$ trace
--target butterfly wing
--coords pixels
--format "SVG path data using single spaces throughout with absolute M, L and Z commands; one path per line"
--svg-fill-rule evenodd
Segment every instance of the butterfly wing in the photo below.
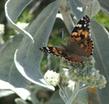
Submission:
M 80 56 L 85 56 L 90 57 L 88 56 L 92 55 L 93 47 L 93 43 L 91 39 L 89 26 L 90 22 L 90 20 L 88 16 L 85 16 L 81 19 L 80 20 L 75 27 L 72 32 L 70 36 L 69 42 L 67 46 L 68 48 L 69 46 L 72 48 L 69 48 L 73 51 L 74 49 L 74 52 L 73 53 Z
M 44 53 L 50 53 L 54 55 L 59 56 L 65 57 L 66 55 L 65 50 L 64 52 L 64 48 L 62 48 L 47 46 L 49 47 L 44 47 L 39 50 L 46 52 Z
M 83 59 L 83 57 L 90 57 L 88 56 L 92 55 L 93 47 L 93 43 L 90 36 L 90 31 L 89 31 L 90 29 L 89 28 L 90 20 L 88 16 L 84 16 L 77 24 L 73 30 L 71 34 L 67 45 L 65 46 L 60 47 L 62 48 L 58 47 L 44 47 L 40 49 L 46 53 L 52 53 L 54 55 L 63 57 L 67 60 L 73 63 L 77 62 L 78 63 L 82 63 Z
M 82 58 L 79 56 L 75 54 L 69 55 L 67 51 L 66 52 L 64 46 L 63 48 L 53 47 L 44 47 L 40 49 L 42 51 L 46 53 L 49 53 L 50 55 L 50 53 L 57 56 L 60 56 L 73 63 L 77 63 L 75 62 L 81 63 L 82 62 Z

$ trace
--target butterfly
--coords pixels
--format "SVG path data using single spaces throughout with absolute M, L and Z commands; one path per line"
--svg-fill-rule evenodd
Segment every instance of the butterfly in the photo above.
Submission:
M 90 20 L 88 16 L 86 15 L 80 19 L 77 24 L 74 28 L 70 35 L 68 40 L 67 45 L 65 45 L 58 47 L 51 47 L 53 46 L 44 47 L 40 48 L 40 50 L 46 53 L 52 53 L 53 55 L 60 56 L 65 58 L 65 60 L 70 61 L 72 63 L 82 63 L 84 61 L 84 57 L 90 57 L 92 55 L 93 51 L 93 42 L 90 35 L 90 30 L 89 26 L 90 24 Z

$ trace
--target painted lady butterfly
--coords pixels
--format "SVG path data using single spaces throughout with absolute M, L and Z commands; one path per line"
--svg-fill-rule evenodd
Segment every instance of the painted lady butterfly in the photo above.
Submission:
M 84 57 L 90 57 L 92 55 L 93 47 L 93 41 L 91 39 L 90 35 L 90 31 L 89 27 L 90 21 L 89 17 L 87 15 L 85 16 L 79 20 L 79 21 L 75 27 L 74 28 L 69 38 L 68 42 L 66 46 L 56 47 L 49 47 L 51 46 L 41 48 L 41 50 L 47 53 L 52 53 L 54 55 L 64 57 L 64 58 L 72 63 L 82 63 L 84 59 Z

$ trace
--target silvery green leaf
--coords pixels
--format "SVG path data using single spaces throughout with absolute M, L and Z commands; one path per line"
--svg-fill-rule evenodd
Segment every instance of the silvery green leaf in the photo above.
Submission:
M 25 78 L 34 83 L 45 87 L 50 87 L 48 88 L 54 89 L 53 87 L 48 85 L 44 80 L 42 75 L 40 71 L 40 63 L 42 54 L 40 50 L 41 47 L 46 46 L 49 36 L 52 30 L 53 25 L 55 21 L 56 15 L 58 11 L 58 1 L 54 1 L 56 2 L 53 2 L 46 7 L 39 15 L 31 24 L 28 28 L 27 30 L 29 34 L 30 33 L 33 38 L 34 41 L 32 41 L 29 37 L 25 36 L 19 47 L 16 51 L 14 58 L 15 64 L 18 70 Z
M 8 86 L 9 85 L 8 87 L 7 85 L 7 88 L 13 90 L 12 87 L 9 86 L 18 87 L 16 88 L 21 87 L 19 88 L 25 87 L 28 83 L 29 82 L 25 79 L 24 78 L 17 70 L 14 63 L 14 54 L 16 49 L 19 45 L 19 44 L 22 40 L 22 35 L 21 37 L 19 33 L 18 37 L 17 35 L 12 39 L 11 39 L 6 43 L 4 44 L 0 50 L 0 54 L 1 58 L 0 63 L 0 76 L 1 80 L 6 81 L 7 83 L 9 82 Z M 24 8 L 26 6 L 27 6 L 28 3 L 30 3 L 30 0 L 26 1 L 28 0 L 20 0 L 16 2 L 15 0 L 9 0 L 6 2 L 5 9 L 5 10 L 7 18 L 11 24 L 11 26 L 16 28 L 17 30 L 21 30 L 21 33 L 26 35 L 27 32 L 28 34 L 27 33 L 27 37 L 29 33 L 25 30 L 23 29 L 19 29 L 19 27 L 14 23 Z M 30 35 L 31 36 L 27 38 L 29 38 L 33 37 Z M 4 89 L 3 87 L 5 86 L 2 86 L 3 90 Z M 23 95 L 18 95 L 21 96 Z M 27 97 L 26 95 L 25 97 Z
M 60 104 L 64 104 L 63 100 L 60 98 L 59 93 L 57 90 L 51 98 L 49 102 L 47 103 L 52 104 L 58 104 L 56 103 Z
M 83 15 L 84 11 L 84 7 L 82 3 L 78 0 L 69 0 L 69 4 L 72 10 L 72 14 L 78 18 L 76 19 L 80 19 L 84 14 Z
M 27 90 L 23 88 L 16 88 L 12 85 L 9 83 L 5 81 L 0 80 L 0 89 L 5 90 L 3 89 L 8 90 L 9 90 L 9 89 L 13 91 L 17 94 L 23 99 L 25 100 L 25 98 L 26 100 L 29 95 L 30 97 L 30 92 Z
M 59 94 L 62 99 L 65 103 L 66 104 L 70 104 L 74 103 L 77 97 L 77 96 L 81 90 L 84 90 L 82 89 L 81 89 L 79 84 L 77 82 L 75 86 L 73 87 L 75 88 L 70 89 L 72 88 L 67 87 L 63 87 L 61 88 L 60 86 L 59 93 Z
M 7 0 L 6 4 L 5 5 L 5 9 L 6 15 L 8 19 L 8 21 L 12 23 L 13 25 L 13 22 L 16 22 L 18 18 L 22 12 L 27 6 L 28 5 L 33 1 L 31 0 L 22 0 L 24 1 L 20 0 L 19 1 L 15 0 Z M 16 23 L 14 23 L 14 24 L 15 24 Z
M 109 33 L 106 29 L 106 28 L 100 25 L 94 21 L 93 21 L 91 25 L 92 31 L 92 35 L 94 42 L 95 47 L 94 52 L 94 57 L 95 57 L 98 69 L 102 69 L 101 70 L 104 75 L 105 73 L 108 79 L 108 75 L 107 71 L 108 73 L 109 62 L 108 58 L 109 54 L 108 51 L 109 45 L 108 47 L 109 41 Z
M 109 12 L 109 0 L 99 0 L 99 2 L 101 6 L 103 9 L 103 10 L 107 11 L 108 14 Z
M 15 74 L 15 77 L 17 77 L 16 74 L 16 70 L 13 59 L 14 55 L 14 53 L 16 49 L 19 44 L 20 40 L 21 42 L 22 37 L 20 36 L 21 37 L 17 36 L 15 37 L 12 39 L 11 39 L 1 47 L 0 52 L 0 58 L 1 56 L 0 65 L 0 79 L 7 81 L 10 81 L 15 83 L 16 82 L 10 80 L 14 80 L 12 78 Z
M 96 61 L 96 68 L 100 70 L 100 71 L 106 78 L 106 79 L 108 83 L 109 79 L 109 32 L 105 29 L 106 28 L 100 25 L 94 21 L 93 20 L 91 27 L 92 25 L 92 34 L 94 42 L 95 47 L 94 50 L 94 57 Z M 109 85 L 107 82 L 106 87 L 105 88 L 99 91 L 100 98 L 102 103 L 108 104 L 109 100 L 109 93 L 108 88 L 109 90 Z
M 100 5 L 98 1 L 99 0 L 93 0 L 91 9 L 92 13 L 91 11 L 91 16 L 94 16 L 100 11 L 101 7 L 100 9 Z
M 76 100 L 78 104 L 88 104 L 88 96 L 86 88 L 85 90 L 80 91 L 78 95 Z
M 11 39 L 0 48 L 0 58 L 1 56 L 0 65 L 0 80 L 1 78 L 0 85 L 0 89 L 9 89 L 17 93 L 18 94 L 15 89 L 15 87 L 17 88 L 21 87 L 19 88 L 24 88 L 28 83 L 29 82 L 22 77 L 24 76 L 21 76 L 21 75 L 17 70 L 14 63 L 14 53 L 19 44 L 22 39 L 22 36 L 19 35 L 18 37 L 17 35 L 12 39 Z M 26 96 L 18 95 L 21 96 L 24 100 L 25 98 L 26 97 L 29 95 Z
M 12 94 L 14 94 L 14 92 L 9 90 L 0 90 L 0 98 L 8 96 Z
M 67 0 L 60 0 L 59 3 L 60 7 L 60 11 L 62 15 L 63 19 L 67 29 L 68 29 L 69 33 L 71 32 L 74 25 L 73 21 L 72 20 L 72 16 L 71 18 L 70 12 L 68 8 L 69 8 Z
M 17 19 L 25 8 L 26 6 L 27 8 L 27 5 L 33 0 L 17 0 L 19 1 L 13 0 L 7 0 L 7 2 L 5 4 L 5 13 L 10 26 L 14 28 L 23 34 L 29 36 L 27 37 L 31 37 L 29 38 L 33 40 L 33 38 L 30 33 L 29 33 L 20 27 L 16 25 L 18 24 L 14 23 L 18 20 Z
M 25 89 L 26 92 L 24 93 L 20 93 L 25 90 L 18 89 L 20 90 L 16 89 L 18 88 L 24 88 L 28 83 L 29 82 L 22 77 L 24 76 L 21 76 L 21 75 L 17 70 L 14 63 L 14 53 L 15 51 L 22 39 L 22 36 L 18 35 L 20 36 L 16 35 L 13 39 L 11 39 L 8 41 L 3 45 L 2 46 L 0 49 L 0 59 L 1 57 L 0 64 L 0 80 L 1 78 L 0 83 L 0 89 L 5 90 L 11 90 L 18 94 L 22 99 L 26 99 L 30 94 L 29 91 L 28 91 Z M 22 95 L 23 94 L 25 95 Z
M 84 13 L 92 17 L 93 16 L 95 16 L 100 10 L 100 5 L 98 1 L 99 0 L 79 0 L 82 1 L 80 2 L 84 4 L 82 5 L 86 8 L 85 9 Z
M 19 98 L 16 98 L 15 100 L 16 104 L 29 104 L 27 102 Z

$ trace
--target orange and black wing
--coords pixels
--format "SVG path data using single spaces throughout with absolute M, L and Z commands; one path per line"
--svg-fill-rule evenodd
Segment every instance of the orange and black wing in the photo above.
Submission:
M 46 47 L 40 48 L 40 50 L 46 53 L 53 54 L 53 55 L 65 57 L 66 55 L 64 49 L 65 48 L 61 48 L 48 46 L 49 47 Z
M 69 55 L 67 51 L 65 51 L 65 48 L 51 47 L 42 47 L 44 48 L 40 48 L 40 50 L 46 53 L 52 54 L 58 56 L 60 56 L 73 63 L 82 63 L 82 58 L 79 56 L 75 54 Z
M 93 42 L 91 38 L 90 30 L 89 26 L 90 24 L 90 20 L 88 16 L 84 16 L 84 17 L 80 19 L 80 20 L 75 27 L 72 32 L 70 36 L 70 42 L 68 44 L 68 48 L 70 44 L 70 48 L 72 46 L 73 49 L 74 47 L 75 53 L 76 54 L 80 56 L 85 56 L 90 57 L 88 56 L 92 55 L 93 51 Z
M 54 55 L 63 57 L 67 60 L 73 63 L 81 63 L 83 61 L 83 57 L 90 57 L 92 55 L 93 49 L 93 42 L 90 35 L 90 30 L 89 28 L 90 20 L 88 16 L 84 16 L 84 17 L 80 19 L 80 20 L 74 28 L 71 34 L 68 42 L 66 46 L 61 46 L 61 48 L 55 47 L 49 47 L 51 46 L 41 48 L 41 50 L 45 52 L 46 53 L 52 53 Z

